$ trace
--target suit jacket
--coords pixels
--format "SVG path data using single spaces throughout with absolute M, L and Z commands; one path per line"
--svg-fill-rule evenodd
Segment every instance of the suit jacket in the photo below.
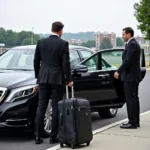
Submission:
M 118 68 L 118 72 L 121 76 L 121 80 L 124 82 L 130 82 L 137 83 L 137 84 L 141 81 L 141 77 L 140 60 L 140 54 L 141 50 L 139 45 L 135 39 L 133 39 L 135 38 L 131 39 L 127 45 L 127 46 L 123 53 L 122 58 L 123 62 L 119 69 Z
M 35 78 L 37 78 L 37 83 L 40 84 L 44 83 L 61 85 L 65 83 L 66 82 L 70 82 L 71 80 L 70 60 L 69 53 L 68 42 L 65 41 L 61 39 L 56 35 L 55 35 L 48 36 L 50 37 L 38 41 L 35 52 L 34 58 L 34 62 Z

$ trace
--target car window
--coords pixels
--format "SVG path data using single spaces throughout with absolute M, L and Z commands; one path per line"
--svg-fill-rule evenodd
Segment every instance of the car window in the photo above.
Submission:
M 89 59 L 83 62 L 82 64 L 88 67 L 88 71 L 93 71 L 100 70 L 99 63 L 101 62 L 98 62 L 98 54 L 101 54 L 99 53 L 93 56 Z M 105 55 L 104 58 L 103 56 L 101 60 L 102 70 L 110 70 L 117 69 L 117 67 L 110 64 L 109 62 L 111 61 L 111 57 L 107 56 L 107 58 Z M 115 63 L 114 64 L 115 66 Z
M 74 51 L 71 51 L 70 54 L 70 61 L 71 69 L 76 65 L 80 63 L 80 58 L 78 53 L 75 49 Z
M 1 54 L 0 61 L 0 68 L 6 68 L 8 66 L 14 55 L 15 54 L 11 52 L 13 51 L 9 51 L 7 52 L 2 55 Z
M 98 69 L 98 56 L 96 55 L 86 61 L 82 63 L 84 65 L 88 67 L 88 71 L 94 71 Z
M 93 53 L 89 51 L 85 50 L 80 50 L 80 52 L 82 56 L 83 59 L 86 59 L 90 57 Z
M 33 70 L 33 64 L 34 50 L 21 50 L 15 49 L 17 50 L 10 50 L 2 55 L 0 57 L 0 69 L 14 69 L 12 70 L 19 69 L 26 69 Z
M 18 67 L 22 67 L 26 66 L 28 69 L 32 69 L 33 67 L 33 55 L 29 55 L 24 53 L 24 54 L 21 55 L 19 60 L 18 63 Z
M 122 62 L 122 55 L 123 51 L 121 50 L 117 51 L 119 50 L 115 50 L 111 51 L 105 51 L 101 52 L 102 57 L 103 61 L 103 62 L 106 67 L 102 68 L 107 70 L 112 69 L 117 69 L 121 66 Z M 141 49 L 140 64 L 142 67 L 142 54 L 143 54 Z
M 102 68 L 105 69 L 106 67 L 104 60 L 102 58 Z
M 102 70 L 117 70 L 120 66 L 122 63 L 122 56 L 123 50 L 119 49 L 121 50 L 104 51 L 101 52 L 101 56 L 102 58 L 101 60 Z M 82 64 L 86 66 L 87 66 L 89 71 L 94 71 L 99 69 L 101 67 L 97 66 L 99 65 L 98 62 L 98 54 L 100 53 L 97 53 L 97 54 L 93 56 L 89 59 L 88 60 L 83 62 Z M 142 59 L 141 60 L 141 67 L 142 65 Z M 142 53 L 141 52 L 141 56 L 142 58 Z
M 122 63 L 122 51 L 111 51 L 113 52 L 108 51 L 106 52 L 102 52 L 101 54 L 102 56 L 102 60 L 105 65 L 105 68 L 101 68 L 104 70 L 115 69 L 119 68 Z

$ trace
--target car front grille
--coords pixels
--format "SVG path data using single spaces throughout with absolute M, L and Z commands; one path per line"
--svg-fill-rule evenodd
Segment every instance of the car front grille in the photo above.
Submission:
M 0 104 L 4 98 L 4 97 L 6 93 L 7 89 L 5 88 L 0 87 Z

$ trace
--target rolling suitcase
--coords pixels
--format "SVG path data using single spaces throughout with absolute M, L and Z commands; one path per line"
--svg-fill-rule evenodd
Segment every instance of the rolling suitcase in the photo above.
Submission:
M 91 115 L 91 111 L 90 104 L 88 100 L 84 98 L 74 98 L 74 90 L 72 86 L 71 90 L 72 94 L 72 98 L 69 99 L 68 92 L 68 86 L 66 86 L 66 97 L 68 98 L 61 101 L 58 103 L 59 115 L 59 132 L 58 136 L 60 145 L 62 148 L 64 144 L 65 144 L 69 146 L 73 149 L 77 146 L 85 143 L 89 146 L 91 141 L 93 138 L 92 130 Z

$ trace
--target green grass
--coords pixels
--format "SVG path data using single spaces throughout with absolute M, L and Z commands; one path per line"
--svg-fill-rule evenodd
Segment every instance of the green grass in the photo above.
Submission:
M 122 63 L 122 57 L 120 56 L 115 56 L 107 55 L 103 55 L 104 60 L 105 60 L 110 64 L 117 67 L 118 69 Z M 145 57 L 146 67 L 149 68 L 150 68 L 149 64 L 149 60 L 150 58 L 147 54 Z
M 120 64 L 113 64 L 112 62 L 112 65 L 118 68 L 120 67 Z M 149 68 L 150 68 L 149 63 L 149 61 L 146 61 L 146 67 Z
M 118 68 L 120 67 L 120 64 L 110 64 Z

